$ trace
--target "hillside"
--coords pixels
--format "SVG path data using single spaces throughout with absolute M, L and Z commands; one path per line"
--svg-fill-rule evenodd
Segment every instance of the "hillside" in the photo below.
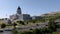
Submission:
M 60 12 L 52 12 L 50 13 L 42 14 L 40 17 L 40 18 L 32 20 L 27 21 L 30 22 L 34 22 L 32 23 L 37 22 L 35 23 L 41 22 L 45 22 L 51 19 L 55 19 L 53 20 L 58 19 L 60 19 Z

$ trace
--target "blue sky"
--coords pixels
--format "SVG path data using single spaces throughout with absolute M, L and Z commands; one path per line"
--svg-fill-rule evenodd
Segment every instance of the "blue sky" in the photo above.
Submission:
M 31 16 L 35 15 L 33 16 L 38 15 L 40 15 L 45 13 L 54 12 L 60 11 L 60 0 L 0 0 L 0 18 L 5 18 L 10 16 L 11 15 L 16 13 L 16 10 L 18 6 L 20 6 L 22 10 L 22 13 L 26 14 L 30 14 Z

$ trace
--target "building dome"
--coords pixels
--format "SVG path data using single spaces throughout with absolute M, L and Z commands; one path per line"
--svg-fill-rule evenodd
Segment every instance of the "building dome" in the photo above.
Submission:
M 21 9 L 18 5 L 17 12 L 17 14 L 21 14 Z

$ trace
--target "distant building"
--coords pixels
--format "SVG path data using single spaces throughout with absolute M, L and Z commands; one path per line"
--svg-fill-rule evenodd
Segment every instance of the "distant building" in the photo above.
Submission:
M 32 19 L 29 14 L 23 14 L 21 13 L 21 9 L 22 8 L 18 7 L 16 12 L 18 13 L 15 14 L 10 16 L 11 21 L 12 20 L 16 20 L 23 21 Z
M 41 18 L 41 16 L 33 16 L 32 19 L 37 19 Z

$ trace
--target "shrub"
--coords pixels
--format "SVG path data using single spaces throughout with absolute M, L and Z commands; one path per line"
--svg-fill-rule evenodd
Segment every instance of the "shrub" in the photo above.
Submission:
M 17 21 L 17 23 L 24 25 L 26 24 L 22 21 Z
M 18 24 L 14 23 L 13 22 L 13 26 L 16 26 Z

